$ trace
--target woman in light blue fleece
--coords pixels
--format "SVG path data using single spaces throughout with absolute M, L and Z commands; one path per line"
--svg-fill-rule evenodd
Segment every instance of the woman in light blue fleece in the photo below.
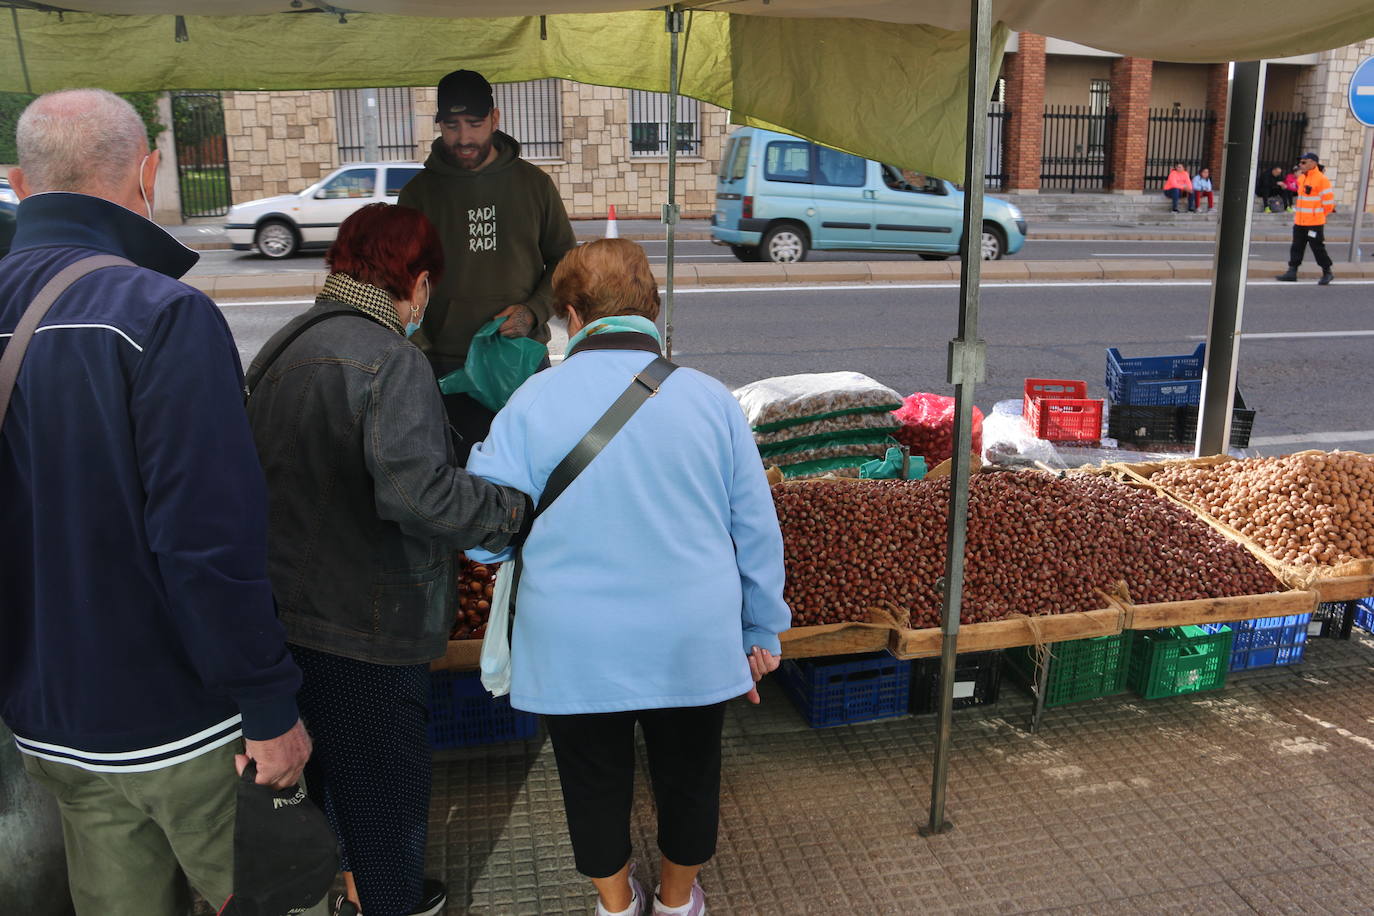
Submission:
M 642 914 L 648 903 L 629 861 L 635 722 L 643 729 L 659 817 L 658 842 L 663 858 L 653 913 L 702 915 L 706 904 L 696 873 L 716 849 L 724 701 L 746 694 L 757 703 L 755 682 L 779 663 L 779 634 L 789 628 L 791 614 L 783 599 L 783 546 L 775 509 L 751 431 L 737 402 L 722 384 L 696 370 L 679 368 L 536 521 L 525 543 L 512 646 L 512 706 L 545 715 L 557 760 L 577 867 L 599 890 L 598 914 Z M 552 471 L 659 351 L 657 287 L 642 249 L 628 240 L 597 240 L 567 254 L 554 274 L 555 312 L 568 320 L 571 337 L 565 362 L 530 378 L 497 416 L 487 439 L 470 453 L 468 472 L 523 491 L 537 501 Z M 480 562 L 502 561 L 510 555 L 468 552 Z

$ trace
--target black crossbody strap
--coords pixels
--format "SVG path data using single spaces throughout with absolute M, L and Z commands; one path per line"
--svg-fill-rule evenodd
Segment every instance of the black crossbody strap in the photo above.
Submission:
M 534 519 L 538 518 L 591 462 L 643 404 L 657 393 L 664 382 L 678 367 L 659 355 L 636 375 L 628 387 L 550 474 L 534 513 Z M 514 565 L 509 600 L 508 640 L 512 637 L 517 595 L 523 567 L 522 548 L 516 548 L 513 560 Z
M 0 360 L 0 427 L 2 427 L 26 350 L 40 323 L 57 299 L 78 280 L 99 269 L 117 266 L 136 266 L 126 259 L 111 255 L 98 255 L 82 259 L 64 268 L 46 283 L 22 315 Z
M 358 310 L 350 309 L 326 312 L 308 319 L 290 333 L 266 358 L 254 363 L 245 379 L 245 390 L 249 396 L 272 364 L 280 357 L 284 350 L 307 330 L 322 321 L 339 316 L 352 316 L 368 320 L 383 326 L 381 322 Z

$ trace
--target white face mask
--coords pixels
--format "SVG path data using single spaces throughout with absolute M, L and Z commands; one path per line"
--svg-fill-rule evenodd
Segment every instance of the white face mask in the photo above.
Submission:
M 141 196 L 145 205 L 147 219 L 153 221 L 153 209 L 143 179 L 143 175 L 144 167 L 151 155 L 150 153 L 144 156 L 140 163 L 138 171 L 138 179 Z

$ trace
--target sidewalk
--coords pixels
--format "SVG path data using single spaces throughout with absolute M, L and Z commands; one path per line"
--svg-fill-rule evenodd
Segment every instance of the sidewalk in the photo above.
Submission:
M 1004 677 L 999 704 L 955 713 L 947 814 L 955 830 L 927 840 L 916 835 L 929 806 L 934 724 L 930 715 L 811 731 L 769 678 L 761 707 L 732 702 L 726 724 L 719 850 L 701 874 L 712 914 L 939 914 L 1368 913 L 1374 867 L 1374 791 L 1368 777 L 1374 757 L 1374 642 L 1358 630 L 1352 643 L 1313 638 L 1304 665 L 1232 675 L 1225 690 L 1152 701 L 1125 695 L 1050 710 L 1039 735 L 1026 732 L 1032 706 L 1026 693 Z M 595 897 L 573 866 L 552 752 L 544 738 L 436 754 L 429 840 L 430 873 L 448 880 L 449 913 L 518 916 L 592 913 Z M 645 784 L 643 747 L 632 838 L 641 876 L 651 888 L 657 868 L 652 800 Z

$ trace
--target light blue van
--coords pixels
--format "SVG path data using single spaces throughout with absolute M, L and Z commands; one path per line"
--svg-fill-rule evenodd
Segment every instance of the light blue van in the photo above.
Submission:
M 827 148 L 786 134 L 755 128 L 741 128 L 728 137 L 718 176 L 711 232 L 714 243 L 728 245 L 741 261 L 801 262 L 810 250 L 883 250 L 912 251 L 929 260 L 942 260 L 958 253 L 963 224 L 963 194 L 947 182 Z M 1027 225 L 1017 206 L 989 197 L 985 201 L 981 247 L 983 259 L 997 259 L 1022 249 Z

